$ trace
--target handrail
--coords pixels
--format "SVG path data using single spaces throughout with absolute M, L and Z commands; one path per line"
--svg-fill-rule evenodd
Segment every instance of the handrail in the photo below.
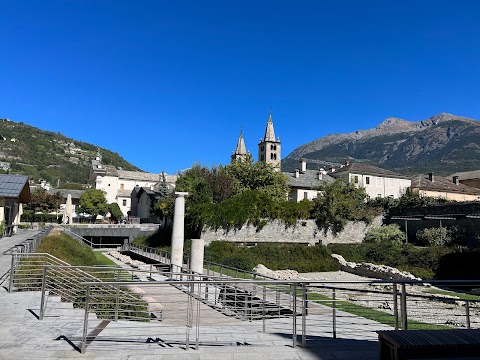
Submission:
M 353 281 L 327 280 L 258 280 L 210 278 L 204 275 L 184 274 L 191 280 L 185 280 L 173 277 L 175 281 L 152 281 L 148 282 L 128 281 L 106 281 L 100 284 L 92 282 L 83 282 L 79 285 L 86 287 L 84 333 L 81 344 L 81 352 L 85 352 L 87 341 L 88 316 L 89 307 L 97 305 L 103 286 L 128 286 L 147 287 L 152 296 L 163 293 L 159 287 L 172 285 L 180 288 L 189 299 L 182 302 L 187 308 L 186 325 L 189 329 L 195 326 L 197 336 L 195 348 L 198 348 L 199 321 L 207 316 L 200 313 L 206 310 L 197 304 L 202 302 L 223 313 L 246 321 L 259 320 L 265 333 L 266 319 L 278 319 L 285 326 L 292 326 L 285 330 L 285 334 L 292 334 L 293 347 L 297 346 L 297 326 L 301 325 L 301 337 L 302 346 L 306 346 L 307 336 L 307 320 L 312 322 L 308 329 L 314 329 L 319 324 L 325 324 L 327 309 L 331 312 L 331 334 L 335 339 L 339 327 L 348 326 L 348 320 L 363 316 L 354 311 L 349 314 L 349 307 L 344 305 L 347 294 L 357 294 L 356 286 L 361 284 L 376 285 L 388 285 L 392 291 L 383 293 L 381 299 L 375 299 L 375 294 L 357 301 L 382 301 L 386 298 L 392 301 L 394 308 L 385 313 L 394 328 L 408 329 L 410 321 L 418 316 L 412 313 L 418 305 L 417 295 L 406 291 L 406 285 L 432 284 L 441 285 L 460 285 L 479 286 L 480 280 L 431 280 L 427 281 L 413 280 L 357 280 Z M 475 316 L 474 326 L 478 326 L 479 315 L 470 313 L 470 303 L 478 303 L 480 300 L 457 300 L 465 302 L 464 314 L 451 316 L 462 316 L 469 329 L 472 323 L 470 318 Z M 419 300 L 426 305 L 430 300 L 443 301 L 436 296 L 425 297 Z M 437 313 L 424 325 L 437 324 Z M 170 306 L 174 309 L 181 309 L 173 298 Z M 407 298 L 416 305 L 407 311 Z M 186 349 L 189 349 L 189 330 L 186 334 Z M 275 322 L 275 333 L 278 333 L 279 323 Z M 367 319 L 363 318 L 358 324 L 364 324 Z M 401 291 L 397 291 L 397 284 L 401 284 Z M 338 317 L 348 319 L 337 322 Z M 290 324 L 285 318 L 291 318 Z M 197 301 L 196 308 L 193 301 Z M 438 306 L 434 302 L 432 307 Z M 333 287 L 336 283 L 339 287 Z M 354 303 L 358 300 L 350 300 Z M 370 309 L 376 309 L 375 305 Z M 399 296 L 401 301 L 397 302 Z

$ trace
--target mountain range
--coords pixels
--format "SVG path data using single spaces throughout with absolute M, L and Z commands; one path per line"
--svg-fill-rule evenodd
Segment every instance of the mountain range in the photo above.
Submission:
M 406 174 L 415 174 L 433 172 L 439 175 L 448 175 L 453 173 L 480 169 L 480 121 L 465 117 L 445 113 L 441 113 L 423 121 L 410 121 L 398 118 L 389 117 L 373 129 L 357 131 L 345 134 L 334 134 L 323 137 L 298 147 L 282 160 L 282 171 L 294 171 L 298 166 L 298 161 L 303 158 L 307 159 L 308 168 L 312 169 L 350 162 L 362 162 Z M 118 153 L 67 137 L 60 133 L 56 133 L 6 119 L 0 119 L 0 173 L 24 174 L 37 181 L 43 179 L 53 184 L 60 182 L 72 182 L 87 183 L 92 159 L 100 152 L 102 156 L 102 163 L 126 170 L 141 170 L 121 157 Z
M 92 161 L 100 151 L 102 157 L 102 163 L 108 164 L 128 170 L 140 170 L 125 160 L 117 153 L 98 147 L 94 145 L 69 138 L 60 133 L 56 133 L 39 129 L 21 122 L 17 123 L 8 119 L 0 119 L 0 173 L 26 174 L 33 180 L 38 181 L 42 179 L 56 185 L 58 181 L 65 182 L 87 183 Z
M 442 113 L 425 120 L 419 121 L 409 121 L 399 118 L 389 117 L 373 129 L 357 131 L 345 134 L 334 134 L 323 137 L 298 147 L 282 160 L 282 171 L 294 171 L 298 166 L 299 159 L 304 158 L 310 163 L 309 168 L 327 167 L 336 163 L 342 164 L 346 161 L 353 162 L 362 162 L 406 174 L 413 174 L 434 172 L 440 175 L 447 175 L 457 172 L 480 169 L 480 121 L 447 113 Z

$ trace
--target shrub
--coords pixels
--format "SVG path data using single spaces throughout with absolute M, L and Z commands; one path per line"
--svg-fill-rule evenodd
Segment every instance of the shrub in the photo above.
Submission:
M 258 264 L 262 264 L 273 270 L 280 270 L 289 269 L 301 272 L 334 271 L 339 270 L 339 265 L 336 260 L 332 258 L 329 250 L 323 246 L 311 246 L 288 244 L 260 244 L 254 247 L 245 247 L 239 246 L 233 243 L 221 241 L 214 241 L 205 250 L 205 258 L 211 261 L 243 269 L 249 271 Z
M 368 231 L 363 242 L 368 243 L 385 243 L 392 244 L 396 246 L 401 246 L 405 239 L 405 234 L 401 231 L 399 226 L 396 224 L 389 225 L 383 226 L 373 228 Z
M 449 229 L 445 228 L 442 229 L 442 235 L 439 228 L 426 228 L 416 232 L 417 245 L 427 246 L 431 246 L 435 245 L 439 246 L 443 246 L 451 243 L 452 241 L 451 231 Z

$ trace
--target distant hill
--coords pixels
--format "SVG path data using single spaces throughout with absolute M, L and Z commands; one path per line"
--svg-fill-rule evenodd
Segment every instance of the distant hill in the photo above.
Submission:
M 70 182 L 87 183 L 92 159 L 96 156 L 98 149 L 101 154 L 103 163 L 121 167 L 125 170 L 140 170 L 125 160 L 118 154 L 91 144 L 75 140 L 58 133 L 47 131 L 22 123 L 17 123 L 7 119 L 0 119 L 0 173 L 24 174 L 35 180 L 44 179 L 54 185 L 58 179 L 62 182 Z
M 476 120 L 446 113 L 442 113 L 425 120 L 416 122 L 390 117 L 373 129 L 356 131 L 351 133 L 329 135 L 300 146 L 282 160 L 282 171 L 292 171 L 298 167 L 298 159 L 303 158 L 311 161 L 308 168 L 317 168 L 322 166 L 322 162 L 343 163 L 347 160 L 357 162 L 363 162 L 407 174 L 412 174 L 434 172 L 440 175 L 448 175 L 456 172 L 480 169 L 480 122 Z M 315 161 L 315 165 L 310 164 Z

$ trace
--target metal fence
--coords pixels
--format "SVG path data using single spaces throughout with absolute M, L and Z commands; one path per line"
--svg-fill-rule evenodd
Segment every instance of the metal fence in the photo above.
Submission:
M 255 274 L 213 263 L 206 263 L 204 274 L 190 273 L 187 266 L 180 272 L 171 272 L 169 267 L 142 265 L 136 268 L 71 266 L 47 254 L 21 252 L 24 246 L 8 253 L 12 255 L 11 290 L 42 290 L 39 319 L 55 311 L 55 301 L 65 301 L 73 304 L 74 308 L 84 309 L 83 321 L 71 339 L 79 342 L 81 351 L 86 352 L 87 346 L 100 346 L 109 342 L 122 343 L 155 343 L 167 347 L 181 346 L 185 349 L 225 345 L 283 345 L 308 347 L 311 342 L 324 338 L 377 339 L 375 331 L 386 329 L 409 329 L 480 328 L 480 297 L 466 293 L 467 289 L 480 288 L 480 281 L 330 281 L 314 280 L 282 281 L 259 277 Z M 144 254 L 160 262 L 169 263 L 169 254 L 149 248 L 141 248 Z M 99 331 L 99 326 L 106 321 L 111 324 Z
M 421 282 L 387 281 L 365 281 L 349 282 L 331 281 L 319 282 L 223 279 L 192 275 L 190 280 L 181 280 L 180 274 L 164 274 L 166 279 L 147 282 L 125 282 L 85 283 L 85 322 L 80 341 L 82 352 L 91 342 L 106 340 L 100 336 L 87 336 L 95 330 L 96 323 L 89 324 L 88 313 L 105 302 L 104 287 L 134 287 L 148 303 L 150 307 L 155 306 L 161 314 L 154 323 L 148 322 L 133 324 L 120 320 L 103 335 L 117 341 L 130 341 L 134 339 L 155 340 L 155 334 L 162 334 L 162 342 L 181 344 L 187 349 L 192 347 L 220 345 L 224 342 L 247 343 L 251 345 L 263 345 L 288 338 L 292 347 L 300 343 L 306 348 L 309 342 L 319 338 L 368 338 L 376 340 L 376 330 L 391 329 L 411 329 L 480 328 L 480 298 L 462 297 L 462 293 L 456 293 L 458 297 L 420 293 L 418 288 L 437 289 Z M 453 287 L 478 286 L 480 281 L 467 282 L 455 281 L 451 282 L 439 282 L 435 284 Z

